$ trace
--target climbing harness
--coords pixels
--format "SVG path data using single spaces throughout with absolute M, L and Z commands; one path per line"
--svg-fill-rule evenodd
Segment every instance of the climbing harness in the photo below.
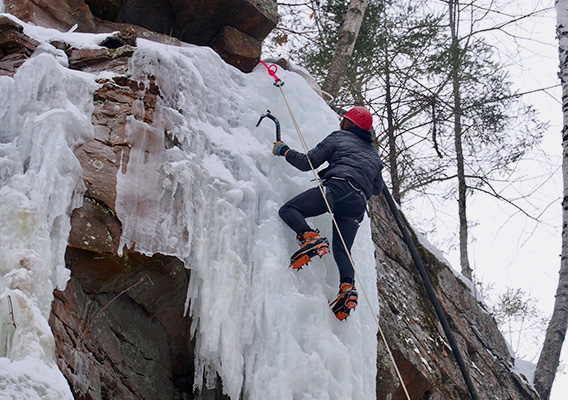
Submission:
M 480 400 L 456 341 L 440 303 L 436 296 L 431 282 L 428 276 L 425 268 L 419 256 L 413 241 L 387 188 L 384 184 L 382 192 L 384 194 L 390 209 L 408 247 L 416 267 L 423 281 L 430 300 L 442 325 L 445 334 L 448 340 L 457 362 L 472 400 Z M 295 118 L 282 88 L 284 83 L 276 76 L 277 66 L 273 64 L 269 66 L 262 61 L 260 61 L 267 69 L 269 74 L 275 79 L 274 85 L 279 88 L 292 120 L 307 158 L 309 164 L 322 195 L 340 239 L 345 249 L 357 279 L 361 283 L 360 287 L 373 316 L 384 344 L 391 360 L 401 385 L 408 400 L 411 400 L 410 396 L 385 336 L 380 326 L 378 318 L 373 309 L 353 261 L 350 253 L 344 240 L 326 197 L 323 185 L 307 154 L 309 150 L 299 126 Z
M 338 225 L 326 196 L 324 188 L 310 159 L 307 155 L 309 149 L 299 126 L 282 88 L 284 82 L 276 76 L 277 66 L 273 64 L 269 66 L 264 62 L 260 61 L 267 69 L 270 76 L 275 79 L 274 85 L 279 88 L 301 143 L 311 170 L 314 175 L 314 180 L 318 182 L 318 188 L 319 188 L 333 223 L 353 269 L 361 291 L 362 292 L 380 333 L 383 342 L 392 362 L 398 378 L 408 400 L 411 400 L 410 396 L 395 360 L 392 352 L 380 325 L 378 318 L 373 308 L 362 281 L 356 268 L 350 252 L 341 232 Z
M 349 180 L 345 178 L 339 177 L 331 177 L 330 180 L 338 180 L 347 182 L 352 189 L 353 189 L 355 193 L 362 197 L 365 202 L 365 211 L 366 215 L 370 218 L 370 214 L 368 209 L 367 202 L 368 200 L 363 191 L 357 187 Z

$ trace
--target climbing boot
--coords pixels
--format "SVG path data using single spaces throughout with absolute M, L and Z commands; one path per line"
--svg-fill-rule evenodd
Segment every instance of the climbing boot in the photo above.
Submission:
M 354 309 L 357 305 L 358 295 L 354 285 L 346 283 L 340 284 L 340 289 L 337 297 L 334 301 L 330 303 L 330 306 L 337 319 L 343 320 L 349 316 L 350 311 Z
M 300 249 L 291 256 L 290 266 L 294 269 L 297 270 L 301 269 L 304 265 L 311 261 L 312 258 L 317 255 L 321 257 L 329 252 L 329 244 L 327 239 L 319 235 L 319 232 L 313 231 L 307 231 L 302 234 L 297 236 L 298 241 L 300 245 Z

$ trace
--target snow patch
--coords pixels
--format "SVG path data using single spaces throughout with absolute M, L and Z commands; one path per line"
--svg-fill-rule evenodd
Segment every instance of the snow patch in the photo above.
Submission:
M 532 386 L 534 381 L 534 377 L 536 368 L 536 364 L 532 363 L 532 362 L 520 359 L 515 359 L 514 364 L 513 372 L 519 376 L 525 381 Z
M 78 33 L 71 30 L 66 32 L 62 32 L 56 29 L 43 27 L 31 24 L 25 23 L 13 15 L 7 14 L 11 19 L 24 27 L 24 34 L 44 44 L 48 44 L 54 41 L 61 41 L 80 49 L 96 49 L 101 48 L 100 44 L 106 37 L 111 36 L 117 32 L 103 34 L 85 33 Z

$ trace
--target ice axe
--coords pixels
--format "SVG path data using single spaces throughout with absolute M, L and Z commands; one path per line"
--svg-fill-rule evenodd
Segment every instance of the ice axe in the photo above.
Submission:
M 265 117 L 272 119 L 276 126 L 276 142 L 281 141 L 281 137 L 280 124 L 277 118 L 272 115 L 269 109 L 267 112 L 262 115 L 261 116 L 256 125 L 257 128 Z

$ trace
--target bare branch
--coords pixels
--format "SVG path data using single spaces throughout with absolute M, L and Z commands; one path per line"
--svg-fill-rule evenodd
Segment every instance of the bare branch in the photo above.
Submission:
M 82 335 L 80 336 L 84 337 L 85 335 L 90 329 L 100 314 L 104 311 L 118 298 L 123 294 L 144 282 L 144 280 L 148 279 L 152 284 L 153 286 L 153 282 L 147 274 L 138 281 L 122 291 L 118 294 L 110 301 L 101 308 L 95 315 L 87 327 L 82 331 Z

